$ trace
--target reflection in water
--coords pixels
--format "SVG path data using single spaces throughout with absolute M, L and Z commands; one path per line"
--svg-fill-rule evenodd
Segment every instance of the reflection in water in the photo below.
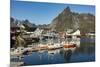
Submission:
M 77 46 L 81 46 L 78 48 L 73 49 L 71 48 L 66 50 L 62 48 L 62 49 L 53 50 L 51 51 L 52 50 L 48 51 L 34 52 L 31 54 L 33 55 L 27 56 L 24 57 L 24 62 L 27 64 L 25 65 L 30 65 L 45 64 L 52 64 L 63 63 L 67 63 L 71 62 L 69 63 L 76 62 L 82 62 L 91 61 L 95 61 L 95 43 L 93 42 L 88 41 L 90 40 L 90 38 L 87 42 L 83 40 L 82 42 L 82 39 L 80 39 L 74 40 L 76 39 L 72 40 L 79 45 Z
M 76 49 L 74 53 L 78 53 L 85 54 L 91 54 L 95 53 L 95 47 L 94 43 L 81 43 L 81 44 L 80 48 Z
M 71 58 L 72 52 L 73 51 L 69 50 L 64 52 L 64 57 L 67 63 L 69 63 Z
M 58 49 L 56 50 L 52 50 L 48 51 L 49 56 L 51 54 L 55 55 L 53 54 L 59 54 L 60 50 Z

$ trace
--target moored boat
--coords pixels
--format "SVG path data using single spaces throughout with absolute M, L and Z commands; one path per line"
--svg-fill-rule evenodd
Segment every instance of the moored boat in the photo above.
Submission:
M 62 47 L 67 48 L 72 48 L 76 47 L 76 44 L 72 44 L 70 43 L 68 44 L 64 44 L 64 46 Z
M 63 44 L 63 48 L 73 48 L 77 47 L 75 43 L 73 42 L 64 42 Z
M 60 45 L 62 44 L 58 43 L 52 43 L 54 44 L 50 44 L 48 47 L 48 50 L 58 49 L 64 47 Z

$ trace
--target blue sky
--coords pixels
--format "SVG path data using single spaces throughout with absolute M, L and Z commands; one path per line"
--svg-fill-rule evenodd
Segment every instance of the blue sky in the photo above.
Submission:
M 68 6 L 69 6 L 72 12 L 85 13 L 90 13 L 95 15 L 95 6 L 91 5 L 93 6 L 89 5 L 78 5 L 66 4 L 48 3 L 35 2 L 31 2 L 17 1 L 13 1 L 15 0 L 11 1 L 11 16 L 19 20 L 23 20 L 28 19 L 29 21 L 38 25 L 39 24 L 47 24 L 51 23 L 54 18 L 60 13 Z

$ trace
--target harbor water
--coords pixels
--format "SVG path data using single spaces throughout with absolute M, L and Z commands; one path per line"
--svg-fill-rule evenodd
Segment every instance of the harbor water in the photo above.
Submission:
M 51 64 L 66 63 L 72 63 L 76 62 L 74 63 L 79 62 L 90 62 L 95 61 L 95 38 L 81 38 L 80 41 L 80 47 L 73 50 L 69 49 L 71 50 L 66 50 L 62 48 L 61 49 L 51 50 L 47 51 L 47 50 L 35 52 L 32 52 L 32 54 L 26 55 L 25 55 L 23 60 L 24 62 L 24 64 L 25 66 L 30 65 L 36 65 Z

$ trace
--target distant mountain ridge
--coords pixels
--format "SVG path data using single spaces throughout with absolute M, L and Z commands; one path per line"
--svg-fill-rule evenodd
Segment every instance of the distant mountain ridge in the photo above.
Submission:
M 18 24 L 21 24 L 28 27 L 36 27 L 36 25 L 32 23 L 28 20 L 27 19 L 22 21 L 15 19 L 12 17 L 10 19 L 11 28 L 13 26 L 18 26 Z
M 12 16 L 10 19 L 10 26 L 13 27 L 20 27 L 18 26 L 23 25 L 27 31 L 34 31 L 37 27 L 38 26 L 32 23 L 28 20 L 27 19 L 22 21 L 14 18 Z

